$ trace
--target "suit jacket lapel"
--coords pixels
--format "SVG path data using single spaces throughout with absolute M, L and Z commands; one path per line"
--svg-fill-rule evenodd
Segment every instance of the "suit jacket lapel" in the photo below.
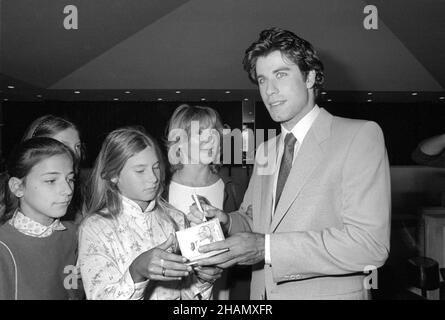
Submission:
M 273 216 L 269 231 L 273 233 L 281 221 L 288 212 L 288 210 L 301 191 L 302 188 L 322 159 L 323 153 L 321 144 L 330 134 L 330 127 L 332 120 L 332 116 L 322 108 L 320 113 L 311 128 L 308 132 L 297 154 L 287 181 L 285 185 L 279 202 Z
M 262 201 L 261 206 L 261 216 L 260 214 L 262 220 L 261 224 L 262 232 L 266 233 L 271 223 L 273 203 L 272 202 L 274 175 L 266 175 L 263 178 L 261 196 Z

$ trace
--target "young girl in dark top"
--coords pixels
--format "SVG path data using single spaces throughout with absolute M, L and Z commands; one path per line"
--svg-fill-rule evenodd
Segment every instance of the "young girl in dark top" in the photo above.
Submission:
M 35 137 L 49 137 L 61 142 L 70 148 L 74 155 L 74 164 L 76 183 L 74 187 L 74 194 L 66 215 L 64 216 L 63 220 L 74 220 L 79 223 L 82 218 L 84 188 L 84 184 L 80 174 L 80 168 L 81 162 L 85 154 L 82 149 L 82 145 L 80 137 L 80 132 L 77 126 L 72 122 L 64 118 L 49 114 L 40 117 L 34 120 L 25 131 L 22 141 Z
M 16 147 L 11 155 L 7 164 L 7 171 L 2 174 L 2 202 L 0 218 L 0 299 L 73 299 L 82 297 L 82 290 L 78 280 L 76 265 L 77 238 L 75 225 L 69 222 L 61 222 L 60 218 L 65 215 L 73 195 L 74 181 L 73 154 L 68 147 L 54 139 L 40 137 L 26 140 Z

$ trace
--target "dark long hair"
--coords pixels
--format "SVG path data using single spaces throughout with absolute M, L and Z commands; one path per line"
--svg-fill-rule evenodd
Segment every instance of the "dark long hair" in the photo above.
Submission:
M 19 199 L 13 194 L 9 188 L 9 180 L 13 177 L 21 179 L 26 183 L 26 177 L 32 169 L 32 168 L 43 160 L 56 155 L 67 155 L 74 162 L 74 156 L 70 148 L 55 139 L 44 137 L 37 137 L 26 140 L 15 147 L 7 161 L 6 170 L 1 175 L 0 195 L 1 203 L 0 224 L 2 224 L 11 218 L 15 211 L 19 206 Z
M 317 53 L 313 47 L 309 42 L 290 31 L 285 30 L 278 28 L 272 28 L 261 31 L 258 41 L 253 42 L 245 52 L 243 63 L 244 70 L 248 73 L 250 80 L 257 85 L 256 64 L 258 58 L 266 56 L 274 51 L 279 51 L 283 54 L 291 61 L 297 65 L 306 80 L 308 73 L 313 70 L 315 74 L 314 92 L 316 97 L 323 86 L 325 76 L 323 64 L 319 58 Z

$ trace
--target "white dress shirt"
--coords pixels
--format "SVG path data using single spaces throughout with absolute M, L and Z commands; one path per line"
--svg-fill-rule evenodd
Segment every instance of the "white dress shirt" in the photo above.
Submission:
M 288 131 L 285 127 L 281 126 L 281 134 L 279 138 L 278 145 L 278 153 L 276 166 L 277 170 L 274 174 L 274 179 L 272 199 L 272 203 L 273 203 L 271 215 L 273 216 L 275 210 L 275 206 L 276 188 L 278 177 L 281 160 L 284 152 L 284 140 L 286 135 L 291 132 L 297 140 L 295 144 L 294 149 L 293 163 L 294 163 L 299 149 L 302 144 L 305 137 L 318 115 L 320 111 L 320 109 L 316 104 L 313 109 L 309 112 L 293 127 L 291 131 Z M 270 256 L 270 235 L 266 233 L 265 238 L 265 264 L 272 264 Z

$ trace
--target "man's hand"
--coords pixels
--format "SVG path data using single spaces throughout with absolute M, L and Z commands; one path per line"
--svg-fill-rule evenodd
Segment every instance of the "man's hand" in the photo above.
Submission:
M 196 275 L 199 280 L 212 283 L 216 281 L 219 277 L 220 278 L 223 271 L 224 270 L 218 267 L 206 267 L 198 266 L 194 268 L 194 271 Z
M 203 266 L 217 266 L 221 268 L 227 268 L 235 264 L 246 265 L 252 265 L 264 260 L 265 254 L 265 238 L 264 234 L 252 233 L 247 232 L 245 233 L 238 233 L 224 240 L 201 246 L 198 250 L 203 253 L 216 250 L 230 249 L 227 251 L 212 257 L 200 260 L 199 260 L 198 265 Z
M 189 209 L 191 211 L 187 214 L 187 218 L 190 222 L 192 226 L 200 224 L 204 222 L 203 218 L 205 213 L 206 218 L 210 219 L 215 217 L 218 218 L 222 226 L 224 232 L 227 232 L 230 220 L 228 215 L 222 211 L 206 203 L 203 203 L 200 198 L 200 203 L 204 212 L 204 214 L 200 212 L 196 205 L 196 204 L 191 205 Z

